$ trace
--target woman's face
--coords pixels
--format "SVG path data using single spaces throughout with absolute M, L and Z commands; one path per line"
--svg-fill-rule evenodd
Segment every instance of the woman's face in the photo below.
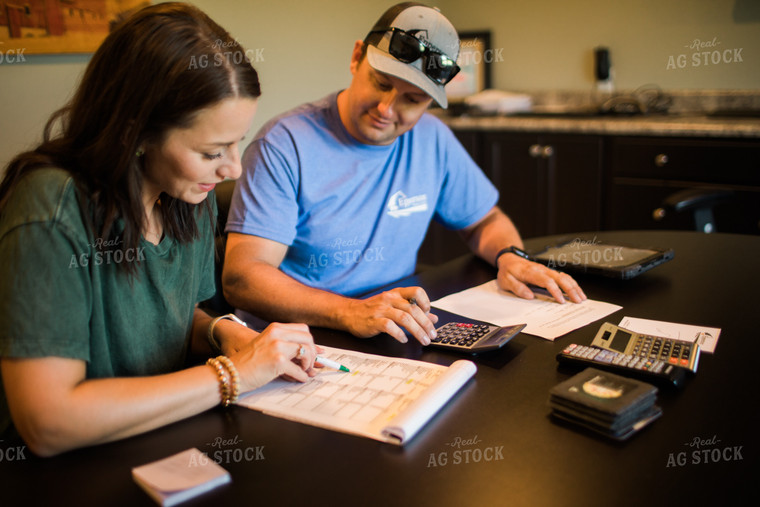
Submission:
M 203 201 L 216 184 L 227 178 L 236 179 L 241 175 L 239 144 L 251 126 L 258 102 L 249 98 L 229 98 L 198 112 L 189 127 L 171 129 L 161 144 L 146 146 L 144 157 L 145 177 L 144 195 L 154 199 L 162 192 L 185 202 L 196 204 Z

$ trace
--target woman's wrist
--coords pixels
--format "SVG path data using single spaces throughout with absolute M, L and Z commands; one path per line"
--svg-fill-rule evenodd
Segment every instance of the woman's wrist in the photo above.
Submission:
M 237 325 L 241 325 L 247 328 L 246 323 L 233 314 L 226 314 L 212 319 L 208 326 L 206 335 L 208 343 L 214 353 L 221 353 L 225 348 L 225 340 L 221 338 L 229 333 L 225 332 L 232 326 Z
M 240 379 L 239 374 L 233 362 L 227 356 L 221 355 L 214 358 L 209 358 L 206 364 L 215 370 L 219 384 L 220 402 L 222 406 L 226 407 L 237 402 L 240 391 Z

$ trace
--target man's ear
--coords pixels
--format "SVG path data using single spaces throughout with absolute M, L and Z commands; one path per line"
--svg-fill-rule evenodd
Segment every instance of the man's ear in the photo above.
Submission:
M 362 58 L 362 54 L 363 40 L 356 40 L 351 56 L 350 70 L 352 74 L 355 74 L 361 62 Z

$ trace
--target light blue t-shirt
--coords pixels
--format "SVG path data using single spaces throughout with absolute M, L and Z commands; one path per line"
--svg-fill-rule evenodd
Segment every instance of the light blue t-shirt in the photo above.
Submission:
M 350 296 L 361 294 L 412 274 L 415 268 L 417 254 L 432 218 L 451 229 L 460 230 L 477 222 L 497 203 L 497 190 L 470 157 L 452 133 L 440 120 L 426 112 L 412 129 L 387 146 L 366 145 L 357 141 L 346 131 L 339 117 L 336 92 L 319 101 L 303 105 L 267 123 L 248 147 L 243 157 L 243 176 L 238 180 L 232 201 L 226 231 L 259 236 L 290 246 L 280 267 L 283 272 L 306 285 Z

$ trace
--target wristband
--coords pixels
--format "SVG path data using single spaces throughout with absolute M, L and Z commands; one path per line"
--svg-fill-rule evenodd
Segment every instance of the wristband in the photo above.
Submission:
M 247 327 L 247 324 L 235 315 L 231 313 L 217 317 L 212 320 L 208 327 L 207 334 L 207 338 L 208 342 L 212 348 L 216 352 L 221 352 L 221 345 L 214 336 L 213 331 L 215 326 L 220 320 L 227 319 L 232 320 L 237 323 L 246 327 Z
M 515 246 L 511 246 L 504 248 L 498 252 L 495 258 L 494 265 L 498 267 L 498 261 L 500 257 L 504 254 L 508 253 L 512 253 L 527 260 L 530 260 L 530 256 L 523 250 Z

